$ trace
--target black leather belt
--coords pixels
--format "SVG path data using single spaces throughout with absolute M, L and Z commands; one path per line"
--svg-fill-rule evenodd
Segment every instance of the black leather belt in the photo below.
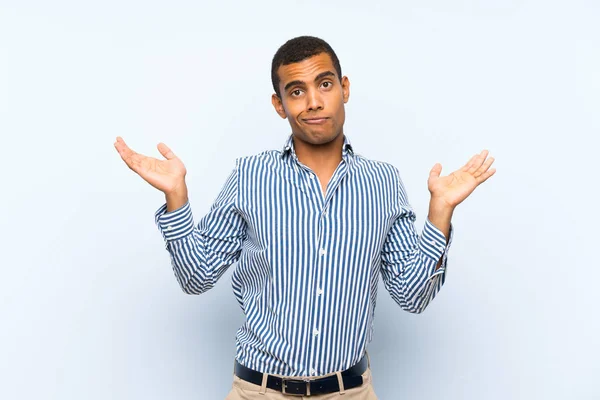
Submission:
M 331 393 L 336 392 L 340 390 L 337 376 L 335 374 L 327 377 L 316 379 L 307 378 L 305 379 L 281 378 L 273 375 L 268 375 L 266 387 L 280 391 L 285 394 L 295 396 L 306 396 Z M 368 359 L 366 353 L 358 363 L 348 369 L 341 372 L 344 389 L 349 389 L 363 385 L 363 380 L 362 375 L 366 370 L 368 366 Z M 263 373 L 251 369 L 244 366 L 235 359 L 235 366 L 234 371 L 235 375 L 244 380 L 260 386 L 262 385 Z

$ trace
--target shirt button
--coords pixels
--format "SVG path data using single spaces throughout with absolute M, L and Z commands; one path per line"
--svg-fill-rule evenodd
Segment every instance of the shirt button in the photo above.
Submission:
M 173 229 L 174 228 L 170 225 L 166 227 L 167 231 L 172 231 Z
M 317 291 L 317 295 L 319 295 L 323 294 L 323 290 L 320 288 L 318 288 Z
M 320 249 L 320 255 L 326 255 L 326 250 L 324 249 Z
M 309 179 L 314 179 L 314 175 L 310 174 L 309 177 Z
M 314 336 L 318 336 L 319 334 L 319 330 L 315 328 L 313 331 Z
M 315 369 L 313 367 L 312 369 L 311 367 L 310 372 L 312 375 L 316 375 L 317 373 Z

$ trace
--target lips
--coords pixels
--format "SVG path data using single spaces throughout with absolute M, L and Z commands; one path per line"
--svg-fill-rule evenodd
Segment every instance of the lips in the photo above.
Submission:
M 311 118 L 301 119 L 307 124 L 314 124 L 316 125 L 325 123 L 329 118 L 325 117 L 320 117 L 318 118 Z

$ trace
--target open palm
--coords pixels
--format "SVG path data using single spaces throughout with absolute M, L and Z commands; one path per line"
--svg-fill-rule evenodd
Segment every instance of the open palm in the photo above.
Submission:
M 180 185 L 184 184 L 186 169 L 182 161 L 163 143 L 159 143 L 157 147 L 159 151 L 167 160 L 160 160 L 137 153 L 130 149 L 121 137 L 117 137 L 116 141 L 114 145 L 121 157 L 128 167 L 139 175 L 151 185 L 166 194 L 175 191 Z
M 446 176 L 440 176 L 442 168 L 441 164 L 436 163 L 432 169 L 428 181 L 428 188 L 432 197 L 442 201 L 450 207 L 455 207 L 470 195 L 475 189 L 479 185 L 484 182 L 496 172 L 495 168 L 489 169 L 494 160 L 493 156 L 486 159 L 489 152 L 484 150 L 480 153 L 475 155 L 460 169 Z

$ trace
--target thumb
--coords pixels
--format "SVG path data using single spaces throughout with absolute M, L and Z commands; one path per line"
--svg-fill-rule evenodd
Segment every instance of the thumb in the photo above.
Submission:
M 442 170 L 442 166 L 440 163 L 436 163 L 431 170 L 429 176 L 429 178 L 435 178 L 439 177 Z
M 161 143 L 158 144 L 157 147 L 159 151 L 167 160 L 171 160 L 177 157 L 175 155 L 167 145 L 161 142 Z

